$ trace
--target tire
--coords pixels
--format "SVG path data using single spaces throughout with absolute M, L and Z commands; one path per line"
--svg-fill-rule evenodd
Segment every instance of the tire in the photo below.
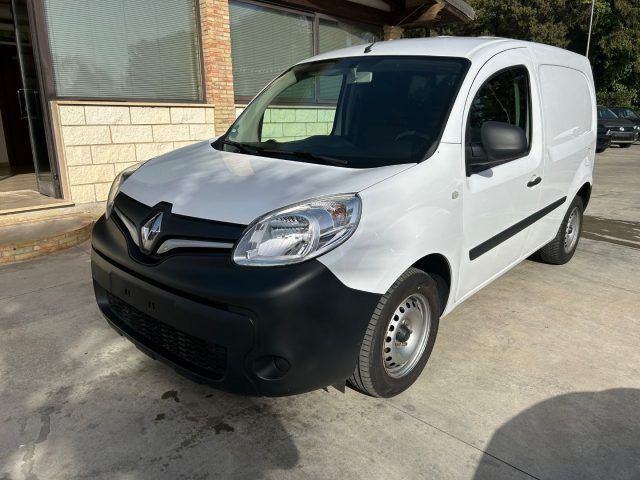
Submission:
M 607 147 L 603 148 L 598 148 L 594 151 L 598 154 L 602 153 L 607 150 Z
M 348 383 L 357 390 L 370 396 L 387 398 L 397 395 L 411 386 L 420 375 L 428 360 L 435 344 L 441 311 L 437 283 L 433 278 L 422 271 L 411 267 L 398 279 L 380 300 L 371 318 L 362 343 L 356 368 Z M 404 355 L 409 359 L 394 366 L 396 360 L 405 360 Z
M 561 265 L 570 261 L 576 251 L 580 238 L 583 222 L 583 203 L 580 197 L 576 196 L 567 211 L 555 238 L 548 244 L 538 251 L 538 258 L 544 262 L 556 265 Z M 573 214 L 577 220 L 577 226 L 574 222 L 569 232 L 569 222 L 574 220 Z
M 622 148 L 631 148 L 632 146 L 632 144 L 631 143 L 628 143 L 624 144 L 619 144 L 619 147 Z

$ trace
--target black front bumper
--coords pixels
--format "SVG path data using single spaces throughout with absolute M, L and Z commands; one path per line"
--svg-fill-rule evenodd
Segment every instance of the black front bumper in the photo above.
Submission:
M 292 266 L 263 268 L 235 266 L 230 260 L 229 252 L 179 251 L 153 263 L 146 263 L 135 255 L 135 246 L 115 220 L 102 218 L 95 224 L 92 240 L 92 271 L 97 302 L 102 312 L 113 327 L 149 355 L 170 364 L 183 375 L 225 390 L 255 395 L 277 396 L 301 393 L 344 382 L 353 371 L 368 322 L 381 296 L 347 288 L 322 263 L 313 260 Z
M 634 143 L 637 139 L 637 133 L 633 132 L 619 132 L 611 131 L 611 144 L 627 144 Z
M 611 136 L 608 134 L 598 134 L 597 138 L 597 142 L 596 149 L 601 151 L 607 149 L 611 144 Z

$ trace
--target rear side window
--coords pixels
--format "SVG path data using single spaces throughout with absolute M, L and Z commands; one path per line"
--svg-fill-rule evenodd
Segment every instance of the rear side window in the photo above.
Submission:
M 587 78 L 582 72 L 567 67 L 551 65 L 541 65 L 540 70 L 540 80 L 542 101 L 545 118 L 545 133 L 548 145 L 552 147 L 571 141 L 591 131 L 593 120 L 593 109 L 592 96 Z M 605 114 L 615 118 L 614 114 L 607 109 Z
M 522 128 L 526 133 L 530 146 L 531 138 L 531 109 L 529 73 L 523 65 L 502 71 L 493 76 L 480 88 L 473 101 L 470 110 L 467 131 L 467 144 L 471 146 L 481 145 L 481 133 L 482 125 L 488 121 L 494 121 L 506 123 Z

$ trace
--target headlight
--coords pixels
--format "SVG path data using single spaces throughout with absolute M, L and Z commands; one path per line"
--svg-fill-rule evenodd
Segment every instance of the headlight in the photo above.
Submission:
M 107 200 L 106 211 L 105 217 L 106 216 L 107 220 L 111 214 L 113 207 L 114 201 L 121 187 L 125 180 L 133 174 L 136 170 L 142 166 L 144 162 L 132 166 L 120 172 L 115 178 L 110 188 Z
M 361 214 L 361 199 L 356 195 L 339 195 L 314 199 L 275 211 L 257 220 L 246 230 L 233 252 L 233 260 L 237 265 L 254 266 L 271 266 L 298 263 L 318 256 L 336 247 L 347 240 L 356 229 Z

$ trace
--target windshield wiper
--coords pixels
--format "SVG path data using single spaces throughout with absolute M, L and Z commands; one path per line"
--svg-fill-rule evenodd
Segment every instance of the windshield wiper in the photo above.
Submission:
M 310 152 L 300 151 L 294 151 L 292 152 L 284 151 L 279 152 L 286 155 L 291 155 L 298 158 L 305 159 L 315 162 L 319 163 L 323 163 L 338 166 L 347 166 L 348 162 L 346 160 L 328 156 L 314 154 Z
M 318 163 L 323 163 L 338 166 L 347 166 L 348 162 L 342 159 L 321 155 L 317 155 L 310 152 L 298 151 L 290 151 L 275 149 L 269 149 L 262 147 L 250 146 L 223 138 L 218 141 L 223 144 L 232 146 L 244 153 L 254 155 L 288 155 Z
M 250 147 L 244 144 L 226 139 L 227 138 L 223 138 L 218 141 L 225 145 L 233 146 L 240 151 L 244 153 L 254 155 L 257 153 L 261 153 L 263 150 L 258 147 Z

